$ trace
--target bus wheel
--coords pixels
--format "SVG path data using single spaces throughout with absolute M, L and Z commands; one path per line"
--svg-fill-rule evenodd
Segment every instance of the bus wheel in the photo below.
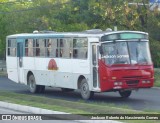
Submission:
M 35 79 L 34 75 L 30 75 L 28 81 L 29 85 L 29 89 L 31 93 L 37 93 L 39 90 L 39 85 L 36 85 Z
M 128 91 L 119 91 L 119 95 L 120 94 L 122 98 L 128 98 L 131 94 L 132 91 L 130 90 L 126 90 Z
M 81 95 L 83 99 L 87 100 L 92 98 L 94 94 L 95 93 L 89 90 L 89 86 L 86 80 L 87 79 L 83 79 L 81 82 L 80 89 Z

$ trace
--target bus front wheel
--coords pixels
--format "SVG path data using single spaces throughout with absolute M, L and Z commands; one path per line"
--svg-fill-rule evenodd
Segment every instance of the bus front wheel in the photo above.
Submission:
M 32 75 L 34 74 L 30 75 L 28 80 L 29 88 L 30 92 L 33 93 L 40 93 L 44 92 L 45 88 L 45 86 L 41 85 L 36 85 L 36 83 L 34 75 Z
M 130 90 L 126 90 L 128 91 L 119 91 L 119 95 L 120 94 L 122 98 L 128 98 L 131 94 L 132 91 Z
M 87 79 L 83 79 L 81 82 L 80 89 L 81 95 L 83 99 L 87 100 L 92 98 L 94 94 L 95 93 L 89 90 L 89 86 L 86 80 Z

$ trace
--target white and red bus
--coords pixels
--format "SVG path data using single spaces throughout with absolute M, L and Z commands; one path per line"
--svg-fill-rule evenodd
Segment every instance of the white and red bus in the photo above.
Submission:
M 121 96 L 126 98 L 131 95 L 132 90 L 136 90 L 142 88 L 149 88 L 153 86 L 154 77 L 153 66 L 150 53 L 149 47 L 149 43 L 148 34 L 144 32 L 136 31 L 101 31 L 96 29 L 82 32 L 69 33 L 65 32 L 41 32 L 11 35 L 7 36 L 6 41 L 6 57 L 8 78 L 18 83 L 22 83 L 29 86 L 30 92 L 35 93 L 43 92 L 45 90 L 45 86 L 57 87 L 62 89 L 64 91 L 70 91 L 78 89 L 80 90 L 82 98 L 87 99 L 91 98 L 95 92 L 101 92 L 118 91 Z

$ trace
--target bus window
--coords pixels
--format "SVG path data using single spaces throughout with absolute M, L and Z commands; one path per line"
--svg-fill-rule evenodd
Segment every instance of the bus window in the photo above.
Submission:
M 11 54 L 11 40 L 8 40 L 8 56 L 12 55 Z
M 97 64 L 97 58 L 96 49 L 96 45 L 93 45 L 92 48 L 92 64 L 95 65 Z
M 46 56 L 49 57 L 51 56 L 51 39 L 45 39 L 45 43 L 46 51 Z
M 46 55 L 48 57 L 56 57 L 56 53 L 57 43 L 57 39 L 45 39 Z
M 16 56 L 16 40 L 14 39 L 9 39 L 8 42 L 8 56 Z
M 26 39 L 25 42 L 25 56 L 33 57 L 33 39 Z
M 103 58 L 105 58 L 106 65 L 107 64 L 111 64 L 109 65 L 116 64 L 130 64 L 130 62 L 128 48 L 127 42 L 115 42 L 117 43 L 113 42 L 109 42 L 111 43 L 105 43 L 102 45 L 103 51 Z
M 71 46 L 72 48 L 71 43 L 71 39 L 69 38 L 65 38 L 67 39 L 60 39 L 58 42 L 58 49 L 55 51 L 58 52 L 57 55 L 59 57 L 66 58 L 70 58 L 71 56 Z
M 35 56 L 40 56 L 40 51 L 39 44 L 39 40 L 37 38 L 35 41 Z
M 26 39 L 25 42 L 25 56 L 28 56 L 28 39 Z
M 134 64 L 140 64 L 144 63 L 151 64 L 152 62 L 149 50 L 149 46 L 148 42 L 129 42 L 128 44 L 129 48 L 131 63 Z
M 78 39 L 73 39 L 73 58 L 82 59 L 86 59 L 87 58 L 88 44 L 87 40 L 84 38 L 76 38 Z
M 51 55 L 52 57 L 56 57 L 56 53 L 57 45 L 57 39 L 51 39 Z
M 39 56 L 44 57 L 45 55 L 45 40 L 43 39 L 39 39 Z

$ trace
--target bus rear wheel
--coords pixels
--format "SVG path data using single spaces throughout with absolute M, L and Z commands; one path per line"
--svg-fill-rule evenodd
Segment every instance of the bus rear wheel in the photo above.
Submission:
M 94 96 L 94 92 L 93 92 L 89 90 L 89 86 L 86 80 L 87 79 L 83 79 L 81 82 L 80 88 L 81 96 L 82 98 L 86 100 L 90 99 Z
M 30 92 L 33 93 L 40 93 L 44 92 L 45 88 L 45 86 L 40 85 L 36 85 L 36 83 L 34 75 L 32 75 L 34 74 L 30 75 L 28 80 L 29 88 Z
M 119 95 L 120 94 L 122 98 L 128 98 L 131 94 L 132 91 L 130 90 L 126 90 L 128 91 L 119 91 Z

